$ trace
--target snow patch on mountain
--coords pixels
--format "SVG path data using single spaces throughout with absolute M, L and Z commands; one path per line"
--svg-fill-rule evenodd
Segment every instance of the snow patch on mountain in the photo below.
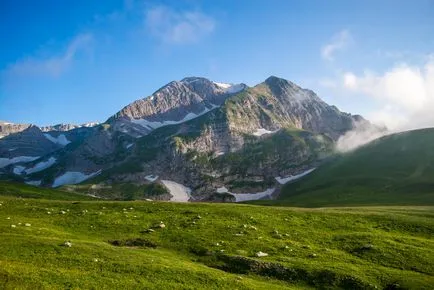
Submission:
M 258 200 L 267 198 L 271 198 L 271 196 L 275 190 L 275 188 L 270 188 L 263 192 L 253 193 L 233 193 L 227 192 L 229 193 L 235 197 L 235 201 L 238 202 L 248 201 L 253 200 Z
M 162 184 L 167 187 L 172 197 L 169 201 L 178 202 L 188 202 L 190 198 L 191 194 L 191 189 L 181 184 L 168 180 L 161 180 Z
M 26 162 L 31 162 L 41 157 L 39 156 L 34 157 L 28 156 L 17 156 L 19 157 L 9 158 L 0 158 L 0 168 L 3 168 L 11 164 L 22 162 L 28 163 Z
M 216 189 L 216 192 L 221 194 L 224 193 L 228 193 L 234 196 L 236 202 L 239 202 L 253 200 L 257 200 L 266 198 L 270 198 L 271 196 L 275 190 L 275 188 L 271 188 L 266 190 L 267 191 L 256 193 L 233 193 L 228 190 L 225 186 L 223 186 Z
M 150 182 L 152 182 L 156 181 L 159 177 L 160 176 L 152 175 L 148 175 L 144 177 L 146 178 L 145 179 Z
M 38 186 L 42 185 L 41 184 L 41 180 L 37 180 L 33 181 L 26 181 L 25 183 L 29 185 Z
M 43 134 L 47 139 L 54 143 L 58 144 L 62 146 L 66 146 L 67 144 L 72 143 L 66 138 L 67 137 L 63 134 L 58 135 L 60 136 L 54 137 L 46 132 L 45 134 Z
M 245 85 L 241 84 L 237 84 L 232 86 L 227 89 L 226 88 L 226 93 L 234 94 L 240 92 L 245 89 Z
M 80 172 L 73 172 L 69 171 L 58 177 L 57 177 L 53 183 L 52 188 L 57 187 L 68 184 L 77 184 L 82 182 L 101 173 L 101 170 L 98 171 L 93 173 L 87 174 Z
M 174 121 L 170 120 L 160 122 L 158 121 L 149 121 L 145 119 L 133 119 L 130 121 L 150 130 L 152 130 L 165 126 L 170 125 L 174 125 L 183 123 L 196 118 L 205 114 L 213 109 L 217 108 L 218 106 L 212 104 L 210 109 L 206 107 L 202 112 L 201 112 L 197 114 L 190 112 L 184 116 L 184 118 L 178 121 Z
M 233 84 L 224 83 L 214 82 L 214 84 L 220 88 L 225 89 L 227 89 L 231 87 L 232 85 Z
M 13 173 L 17 175 L 21 175 L 22 173 L 25 169 L 25 167 L 23 166 L 15 166 L 13 169 Z
M 89 123 L 85 123 L 81 125 L 79 126 L 81 127 L 86 127 L 88 128 L 96 126 L 100 124 L 100 122 L 87 122 Z
M 30 174 L 44 170 L 50 167 L 55 164 L 57 158 L 51 157 L 46 161 L 43 161 L 38 163 L 33 167 L 25 170 L 26 174 Z
M 284 184 L 288 183 L 288 182 L 296 180 L 307 175 L 315 170 L 317 168 L 313 168 L 299 174 L 293 176 L 289 176 L 284 178 L 280 177 L 281 176 L 275 177 L 275 178 L 277 182 L 283 185 Z
M 227 93 L 228 93 L 232 94 L 237 93 L 245 89 L 245 85 L 243 84 L 232 84 L 224 83 L 214 82 L 215 85 L 221 89 L 222 89 Z
M 277 132 L 277 130 L 274 131 L 270 131 L 263 128 L 260 128 L 256 130 L 253 134 L 255 136 L 259 136 L 257 137 L 267 134 L 272 134 Z
M 230 191 L 224 186 L 216 189 L 217 193 L 227 193 Z

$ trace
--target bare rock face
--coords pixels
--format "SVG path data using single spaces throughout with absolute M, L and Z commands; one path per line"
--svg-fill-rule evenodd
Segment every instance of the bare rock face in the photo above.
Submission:
M 16 124 L 3 121 L 0 121 L 0 139 L 12 134 L 16 133 L 21 132 L 31 126 L 30 124 Z
M 94 122 L 88 122 L 90 123 L 80 124 L 82 125 L 70 124 L 58 124 L 50 126 L 46 126 L 40 127 L 41 131 L 46 132 L 56 131 L 57 132 L 67 132 L 75 129 L 82 128 L 89 128 L 97 126 L 100 123 Z
M 259 85 L 245 91 L 242 96 L 234 100 L 229 100 L 231 107 L 228 107 L 227 114 L 231 122 L 234 131 L 246 133 L 251 133 L 261 128 L 271 131 L 286 127 L 292 127 L 326 135 L 336 140 L 343 134 L 354 127 L 355 119 L 351 114 L 340 112 L 336 107 L 328 105 L 323 101 L 313 92 L 307 89 L 303 89 L 291 82 L 283 79 L 272 76 Z
M 204 78 L 190 77 L 179 81 L 174 81 L 161 88 L 149 97 L 136 101 L 125 107 L 108 121 L 115 130 L 129 134 L 136 137 L 143 136 L 150 133 L 155 129 L 168 125 L 178 124 L 200 116 L 222 105 L 227 98 L 243 90 L 248 86 L 242 84 L 234 85 L 216 84 Z
M 0 140 L 0 158 L 11 158 L 21 156 L 43 156 L 56 150 L 60 148 L 60 145 L 53 142 L 47 139 L 39 128 L 35 126 L 30 126 L 25 129 L 16 133 L 8 135 Z

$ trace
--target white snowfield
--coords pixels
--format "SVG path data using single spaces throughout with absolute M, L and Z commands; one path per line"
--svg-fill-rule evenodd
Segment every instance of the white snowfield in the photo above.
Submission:
M 277 130 L 275 131 L 270 131 L 263 128 L 260 128 L 256 130 L 253 134 L 255 136 L 259 136 L 257 137 L 267 134 L 272 134 L 276 132 L 277 132 Z
M 236 202 L 248 201 L 253 200 L 257 200 L 266 198 L 270 198 L 271 196 L 275 190 L 275 188 L 270 188 L 263 192 L 255 193 L 242 193 L 238 194 L 234 193 L 229 193 L 232 194 L 235 198 Z
M 218 86 L 218 87 L 222 89 L 227 93 L 231 93 L 231 94 L 240 92 L 241 91 L 245 88 L 245 85 L 241 84 L 232 84 L 215 82 L 213 83 Z
M 145 179 L 150 182 L 152 182 L 156 181 L 159 177 L 160 176 L 152 175 L 148 175 L 144 177 L 146 178 Z
M 15 166 L 13 169 L 13 173 L 17 175 L 23 174 L 22 173 L 25 169 L 25 167 L 23 166 L 17 165 L 19 166 Z
M 201 113 L 197 114 L 191 112 L 185 115 L 184 118 L 178 121 L 174 121 L 170 120 L 160 122 L 158 121 L 149 121 L 145 119 L 131 119 L 131 122 L 139 125 L 150 130 L 156 129 L 165 126 L 170 125 L 174 125 L 183 123 L 196 118 L 203 115 L 208 112 L 218 107 L 218 106 L 212 104 L 212 108 L 205 108 Z
M 33 167 L 25 170 L 26 175 L 27 174 L 30 174 L 41 171 L 50 167 L 55 164 L 57 158 L 51 157 L 46 161 L 43 161 L 38 163 Z
M 226 188 L 227 187 L 222 186 L 224 187 L 217 188 L 217 193 L 226 193 L 230 191 Z
M 223 83 L 215 82 L 213 83 L 219 87 L 219 88 L 226 89 L 230 88 L 232 85 L 233 84 Z
M 11 164 L 22 162 L 31 162 L 41 157 L 39 156 L 34 157 L 30 156 L 17 156 L 19 157 L 9 158 L 0 158 L 0 168 L 6 167 L 7 166 Z
M 101 170 L 98 171 L 93 173 L 87 174 L 80 172 L 73 172 L 69 171 L 58 177 L 57 177 L 53 183 L 52 188 L 57 187 L 68 184 L 77 184 L 97 175 L 101 173 Z
M 314 168 L 310 169 L 297 175 L 291 176 L 285 178 L 279 177 L 281 176 L 275 177 L 275 178 L 277 182 L 283 185 L 284 184 L 288 183 L 288 182 L 296 180 L 307 175 L 315 170 L 317 168 Z
M 169 201 L 178 202 L 188 202 L 190 198 L 191 194 L 191 189 L 181 184 L 168 180 L 161 180 L 161 181 L 168 189 L 172 197 Z
M 90 123 L 85 123 L 80 126 L 81 127 L 86 127 L 88 128 L 96 126 L 100 124 L 100 122 L 88 122 Z
M 26 181 L 25 183 L 29 185 L 38 186 L 41 184 L 41 180 L 36 180 L 34 181 Z
M 54 143 L 58 144 L 62 146 L 66 146 L 67 144 L 71 143 L 66 137 L 64 134 L 60 134 L 59 136 L 55 137 L 47 133 L 45 133 L 44 136 L 49 140 Z
M 271 197 L 271 196 L 275 190 L 275 188 L 270 188 L 263 192 L 253 193 L 234 193 L 230 192 L 225 186 L 216 189 L 217 193 L 228 193 L 234 196 L 236 202 L 248 201 L 253 200 L 257 200 L 262 199 L 267 197 Z

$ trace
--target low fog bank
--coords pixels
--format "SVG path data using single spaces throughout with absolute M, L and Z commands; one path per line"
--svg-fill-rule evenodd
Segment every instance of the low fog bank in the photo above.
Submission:
M 348 132 L 344 135 L 339 138 L 336 145 L 336 150 L 342 153 L 349 152 L 356 149 L 377 139 L 389 134 L 394 133 L 383 126 L 372 125 L 368 123 L 364 122 L 357 122 L 354 130 Z
M 434 110 L 434 106 L 420 111 L 410 117 L 391 122 L 389 126 L 373 124 L 366 121 L 356 123 L 354 130 L 348 132 L 339 138 L 336 145 L 336 151 L 343 153 L 352 151 L 381 137 L 392 134 L 408 131 L 434 127 L 434 114 L 430 108 Z M 380 122 L 383 124 L 386 122 Z
M 339 139 L 337 143 L 337 150 L 341 152 L 347 152 L 355 149 L 376 139 L 385 135 L 412 130 L 434 127 L 434 54 L 429 54 L 424 57 L 421 62 L 412 64 L 404 63 L 396 64 L 382 73 L 378 73 L 367 71 L 360 75 L 350 72 L 345 73 L 344 77 L 343 86 L 346 92 L 355 93 L 375 101 L 379 107 L 369 114 L 367 118 L 375 124 L 384 124 L 387 130 L 382 130 L 381 126 L 377 128 L 373 128 L 362 123 L 358 124 L 354 130 L 346 134 Z

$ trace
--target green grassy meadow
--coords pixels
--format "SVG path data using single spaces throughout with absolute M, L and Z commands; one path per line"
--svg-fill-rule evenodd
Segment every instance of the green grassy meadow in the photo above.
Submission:
M 370 143 L 352 152 L 340 155 L 321 166 L 301 180 L 284 186 L 277 201 L 259 203 L 266 204 L 308 207 L 333 206 L 412 205 L 434 205 L 434 129 L 422 129 L 386 136 Z
M 314 209 L 279 207 L 264 207 L 252 205 L 191 203 L 187 204 L 149 201 L 135 201 L 127 202 L 86 200 L 81 196 L 54 190 L 33 189 L 40 192 L 40 196 L 31 195 L 29 199 L 20 192 L 28 187 L 3 183 L 1 188 L 0 201 L 0 289 L 260 289 L 432 289 L 434 282 L 434 207 L 382 207 L 318 208 Z M 255 256 L 260 251 L 269 255 L 264 257 Z M 71 248 L 63 245 L 70 240 Z

